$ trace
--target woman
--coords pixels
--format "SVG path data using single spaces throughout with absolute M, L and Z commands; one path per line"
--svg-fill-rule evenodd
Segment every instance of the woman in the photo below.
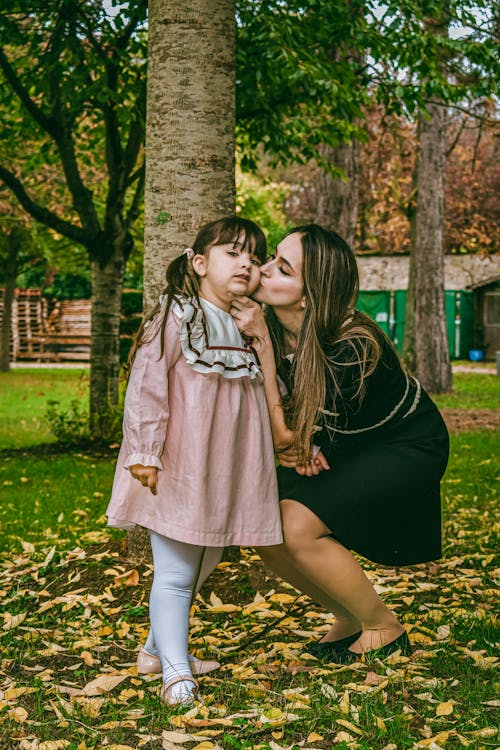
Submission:
M 440 480 L 446 467 L 449 447 L 447 430 L 438 410 L 417 381 L 405 372 L 389 340 L 373 322 L 355 309 L 359 283 L 355 257 L 341 237 L 314 224 L 293 229 L 278 246 L 276 255 L 263 266 L 261 281 L 253 299 L 266 305 L 266 320 L 256 302 L 246 300 L 233 303 L 232 313 L 241 331 L 254 339 L 265 377 L 265 385 L 275 445 L 280 461 L 278 477 L 284 535 L 284 544 L 258 549 L 266 565 L 327 608 L 336 617 L 331 629 L 320 643 L 311 644 L 308 652 L 332 662 L 349 663 L 368 653 L 385 656 L 398 650 L 411 652 L 405 629 L 379 597 L 350 550 L 374 562 L 389 566 L 421 563 L 440 557 Z M 277 374 L 287 387 L 287 395 L 281 397 Z

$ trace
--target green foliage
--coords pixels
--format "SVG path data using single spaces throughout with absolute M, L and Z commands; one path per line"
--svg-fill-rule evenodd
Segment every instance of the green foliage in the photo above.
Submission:
M 75 399 L 70 403 L 69 407 L 62 407 L 58 401 L 51 400 L 47 401 L 46 417 L 50 431 L 54 436 L 58 445 L 63 449 L 67 449 L 76 447 L 85 449 L 96 446 L 96 440 L 92 429 L 91 420 L 88 409 L 82 405 L 80 401 Z M 100 444 L 104 445 L 120 441 L 122 436 L 121 426 L 123 409 L 123 405 L 115 406 L 110 404 L 105 414 L 100 414 L 102 427 L 100 431 Z
M 267 238 L 269 252 L 273 252 L 275 247 L 289 227 L 284 210 L 284 205 L 288 192 L 288 188 L 285 184 L 270 182 L 263 182 L 257 176 L 237 171 L 237 196 L 236 200 L 237 212 L 255 221 L 263 230 Z

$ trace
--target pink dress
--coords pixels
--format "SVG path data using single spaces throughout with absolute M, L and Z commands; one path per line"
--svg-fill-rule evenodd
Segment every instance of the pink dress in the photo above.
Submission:
M 123 425 L 124 437 L 118 458 L 111 499 L 107 511 L 109 525 L 125 529 L 139 525 L 178 541 L 204 546 L 223 546 L 236 545 L 263 546 L 281 543 L 282 538 L 272 437 L 262 378 L 255 355 L 245 344 L 230 314 L 202 299 L 202 303 L 208 325 L 208 343 L 204 332 L 202 312 L 187 300 L 172 304 L 165 330 L 163 356 L 160 345 L 161 313 L 150 323 L 147 342 L 138 349 L 127 388 Z M 127 468 L 135 463 L 158 467 L 158 495 L 154 495 L 133 478 Z

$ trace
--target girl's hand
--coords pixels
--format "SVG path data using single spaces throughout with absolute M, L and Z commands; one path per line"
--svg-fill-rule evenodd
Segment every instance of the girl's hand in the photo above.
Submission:
M 136 464 L 129 467 L 129 470 L 132 476 L 140 482 L 144 487 L 148 487 L 153 495 L 157 495 L 157 484 L 158 470 L 156 467 L 148 466 L 144 466 L 140 464 Z
M 230 312 L 240 332 L 246 336 L 253 339 L 253 344 L 257 352 L 263 345 L 265 340 L 269 338 L 269 334 L 261 306 L 256 302 L 247 297 L 238 297 L 231 302 Z

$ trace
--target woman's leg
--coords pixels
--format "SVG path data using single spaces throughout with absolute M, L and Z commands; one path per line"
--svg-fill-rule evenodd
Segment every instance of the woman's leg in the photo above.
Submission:
M 326 592 L 315 585 L 311 579 L 305 577 L 296 565 L 295 561 L 289 553 L 286 544 L 265 547 L 256 549 L 265 564 L 282 578 L 290 583 L 297 589 L 308 596 L 334 615 L 335 621 L 330 630 L 321 641 L 326 642 L 336 641 L 356 633 L 362 628 L 357 619 Z
M 161 663 L 164 684 L 179 675 L 191 676 L 187 650 L 189 623 L 189 614 L 194 587 L 200 566 L 203 547 L 179 542 L 150 531 L 150 535 L 154 566 L 154 576 L 150 599 L 150 612 L 151 630 Z M 193 695 L 194 683 L 188 680 L 175 684 L 171 689 L 173 698 L 183 700 Z
M 380 647 L 392 641 L 405 631 L 395 616 L 382 601 L 363 571 L 349 550 L 330 536 L 331 532 L 315 514 L 302 504 L 294 500 L 285 500 L 280 502 L 286 550 L 300 574 L 316 588 L 323 592 L 352 616 L 361 626 L 362 634 L 349 650 L 359 653 Z

